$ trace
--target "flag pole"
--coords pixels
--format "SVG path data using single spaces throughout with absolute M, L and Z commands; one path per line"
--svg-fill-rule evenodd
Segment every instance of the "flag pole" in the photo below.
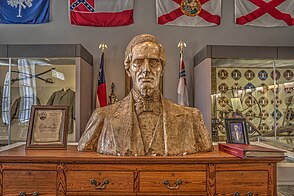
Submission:
M 96 94 L 97 94 L 96 98 L 96 108 L 98 105 L 99 102 L 100 107 L 103 107 L 107 105 L 107 96 L 106 89 L 105 72 L 105 67 L 104 69 L 105 61 L 105 53 L 104 53 L 107 46 L 106 44 L 102 42 L 102 43 L 99 44 L 99 50 L 100 48 L 102 52 L 100 61 L 98 77 L 97 91 Z
M 182 41 L 181 40 L 178 44 L 179 49 L 180 47 L 180 52 L 183 53 L 185 47 L 187 47 L 186 43 Z

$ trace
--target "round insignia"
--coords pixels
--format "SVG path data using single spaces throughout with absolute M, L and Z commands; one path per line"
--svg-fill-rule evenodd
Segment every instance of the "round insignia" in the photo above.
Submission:
M 265 132 L 269 130 L 269 126 L 265 123 L 263 123 L 259 126 L 259 130 L 262 130 L 260 131 Z
M 233 70 L 231 74 L 231 76 L 235 81 L 236 79 L 236 81 L 240 79 L 242 75 L 240 71 L 238 70 Z
M 258 102 L 260 106 L 264 107 L 268 105 L 268 99 L 266 97 L 262 97 L 258 99 L 260 100 Z
M 47 117 L 47 113 L 45 112 L 40 112 L 39 115 L 39 119 L 41 120 L 45 120 Z
M 262 83 L 261 83 L 259 87 L 256 88 L 258 92 L 262 93 L 260 94 L 265 94 L 268 90 L 268 86 L 266 84 Z
M 238 83 L 236 83 L 231 87 L 232 89 L 233 97 L 237 97 L 241 95 L 243 93 L 242 88 L 242 86 L 239 86 Z
M 277 107 L 281 105 L 282 104 L 282 100 L 278 97 L 276 99 L 276 105 Z M 271 100 L 271 104 L 274 105 L 274 100 Z
M 284 78 L 287 80 L 291 80 L 293 77 L 293 72 L 290 70 L 286 70 L 283 74 Z
M 279 80 L 279 79 L 281 75 L 279 71 L 277 69 L 276 72 L 276 78 L 275 79 L 278 80 Z M 271 78 L 274 80 L 274 71 L 272 71 L 271 74 Z
M 220 84 L 218 88 L 219 90 L 219 92 L 224 93 L 226 93 L 228 90 L 228 85 L 224 83 Z
M 258 74 L 258 78 L 263 81 L 267 79 L 268 77 L 268 75 L 266 71 L 265 70 L 261 70 Z
M 229 102 L 228 98 L 222 96 L 222 98 L 221 96 L 218 100 L 219 105 L 222 107 L 226 107 L 227 106 Z
M 247 97 L 245 100 L 245 104 L 249 107 L 251 107 L 256 104 L 255 100 L 250 96 L 251 97 Z
M 251 70 L 247 70 L 244 74 L 245 78 L 250 81 L 251 80 L 255 77 L 255 73 Z
M 268 118 L 269 114 L 266 110 L 262 110 L 260 114 L 260 117 L 263 119 L 261 120 L 266 120 Z
M 180 6 L 180 8 L 183 14 L 187 16 L 193 17 L 198 15 L 200 13 L 201 9 L 201 4 L 199 0 L 182 0 Z
M 222 71 L 221 69 L 218 73 L 218 77 L 222 80 L 225 80 L 228 76 L 228 72 L 227 71 L 222 69 Z
M 253 90 L 251 92 L 255 90 L 255 86 L 251 83 L 250 82 L 246 84 L 244 88 L 246 90 L 250 90 L 248 89 Z
M 250 111 L 246 112 L 245 116 L 246 114 L 246 116 L 250 121 L 254 119 L 255 118 L 255 114 L 253 110 L 248 110 Z
M 278 120 L 282 117 L 282 113 L 277 109 L 276 110 L 276 120 Z M 271 114 L 272 118 L 275 118 L 275 113 L 274 110 Z

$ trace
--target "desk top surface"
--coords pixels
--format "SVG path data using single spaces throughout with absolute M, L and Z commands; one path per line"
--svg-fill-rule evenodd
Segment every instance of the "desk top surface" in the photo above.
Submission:
M 76 145 L 69 145 L 66 150 L 35 150 L 37 149 L 30 150 L 26 150 L 24 144 L 19 146 L 15 147 L 0 152 L 0 162 L 61 162 L 72 163 L 70 162 L 79 163 L 144 163 L 206 163 L 245 162 L 279 162 L 284 159 L 280 157 L 266 158 L 258 158 L 242 159 L 221 151 L 219 151 L 217 146 L 213 146 L 215 147 L 213 152 L 201 153 L 193 154 L 182 156 L 121 156 L 103 155 L 96 152 L 79 152 Z

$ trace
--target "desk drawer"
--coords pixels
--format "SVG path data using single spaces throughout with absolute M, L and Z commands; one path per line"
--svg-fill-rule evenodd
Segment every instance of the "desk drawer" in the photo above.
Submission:
M 26 195 L 32 195 L 35 191 L 35 193 L 39 192 L 39 195 L 55 195 L 56 193 L 56 180 L 57 172 L 55 171 L 4 171 L 3 174 L 3 194 L 6 195 L 19 195 L 20 191 L 26 193 Z
M 199 172 L 201 171 L 190 171 L 188 172 L 140 172 L 140 184 L 139 191 L 142 192 L 171 192 L 169 193 L 176 192 L 206 192 L 206 173 L 205 171 Z
M 134 176 L 133 172 L 122 172 L 114 171 L 116 172 L 108 171 L 68 171 L 66 175 L 67 175 L 67 191 L 71 192 L 82 191 L 116 191 L 129 192 L 133 192 Z
M 252 193 L 254 195 L 258 194 L 259 195 L 268 195 L 268 172 L 266 171 L 225 171 L 223 172 L 216 172 L 216 193 L 220 195 L 224 194 L 225 195 L 233 195 L 238 192 L 239 194 L 244 195 L 248 195 L 248 193 Z

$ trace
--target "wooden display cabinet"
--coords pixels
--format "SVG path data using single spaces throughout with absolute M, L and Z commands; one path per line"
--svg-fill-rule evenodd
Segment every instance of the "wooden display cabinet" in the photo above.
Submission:
M 145 156 L 139 157 L 122 157 L 101 155 L 94 152 L 78 152 L 75 146 L 68 146 L 68 150 L 25 150 L 24 145 L 0 152 L 1 173 L 0 178 L 0 191 L 1 195 L 85 195 L 232 195 L 236 196 L 243 195 L 249 196 L 253 195 L 276 196 L 277 192 L 276 167 L 278 162 L 283 160 L 283 158 L 267 158 L 245 159 L 238 158 L 220 151 L 216 147 L 214 152 L 196 154 L 183 156 L 149 157 Z

